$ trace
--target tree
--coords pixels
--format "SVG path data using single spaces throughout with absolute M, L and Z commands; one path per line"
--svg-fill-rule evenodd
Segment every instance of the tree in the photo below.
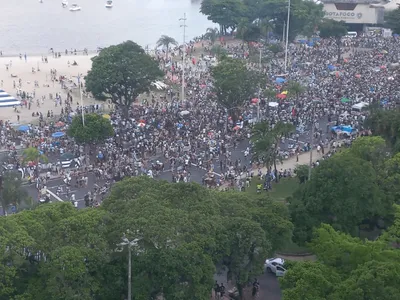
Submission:
M 221 1 L 215 0 L 204 0 L 201 4 L 200 12 L 207 16 L 207 19 L 211 21 L 220 25 L 220 34 L 226 34 L 230 28 L 230 30 L 234 31 L 239 23 L 240 20 L 243 16 L 245 9 L 245 5 L 239 0 L 225 0 Z
M 7 172 L 2 176 L 1 181 L 2 181 L 0 191 L 1 207 L 2 205 L 4 214 L 6 214 L 7 210 L 10 206 L 15 206 L 17 210 L 22 204 L 31 205 L 28 195 L 27 191 L 22 187 L 21 175 L 15 172 Z
M 92 58 L 92 68 L 85 77 L 86 83 L 86 89 L 91 92 L 96 96 L 103 95 L 109 97 L 113 103 L 117 105 L 123 112 L 126 118 L 128 116 L 131 105 L 140 94 L 150 91 L 151 84 L 158 78 L 163 76 L 163 72 L 159 68 L 157 62 L 150 56 L 138 45 L 131 41 L 127 41 L 120 44 L 111 46 L 104 49 L 96 56 Z
M 280 286 L 283 291 L 283 300 L 303 300 L 305 299 L 322 300 L 328 299 L 328 295 L 335 291 L 337 284 L 341 283 L 341 278 L 334 268 L 326 266 L 320 262 L 296 262 L 292 268 L 288 269 L 284 277 L 280 281 Z
M 357 157 L 345 152 L 346 153 L 339 153 L 327 160 L 322 162 L 319 167 L 315 169 L 310 181 L 309 181 L 296 192 L 290 200 L 290 209 L 293 221 L 295 225 L 295 238 L 296 242 L 303 243 L 311 238 L 311 229 L 322 223 L 332 224 L 335 229 L 339 229 L 347 233 L 358 234 L 357 226 L 364 220 L 372 220 L 377 216 L 387 216 L 392 204 L 390 199 L 385 196 L 379 187 L 377 174 L 370 163 Z
M 226 57 L 227 51 L 225 48 L 220 45 L 213 45 L 210 50 L 210 53 L 216 57 L 218 61 Z
M 219 33 L 219 32 L 218 28 L 213 28 L 209 27 L 211 28 L 207 28 L 206 32 L 204 36 L 205 39 L 210 40 L 211 43 L 214 44 L 218 37 Z
M 385 26 L 391 29 L 393 32 L 394 33 L 400 34 L 400 8 L 399 5 L 396 9 L 385 12 Z
M 162 35 L 158 40 L 157 43 L 157 47 L 164 47 L 166 50 L 166 60 L 168 60 L 168 56 L 170 47 L 171 45 L 173 46 L 177 46 L 178 44 L 178 43 L 175 39 L 171 37 L 166 35 Z
M 295 81 L 289 81 L 288 84 L 287 91 L 288 89 L 289 96 L 294 95 L 296 99 L 296 103 L 299 104 L 299 97 L 305 90 L 304 86 L 303 86 L 299 83 Z
M 346 22 L 340 21 L 340 22 L 330 19 L 326 19 L 320 24 L 319 28 L 320 34 L 319 34 L 321 38 L 333 38 L 335 41 L 337 46 L 338 56 L 337 61 L 340 62 L 341 58 L 341 51 L 342 39 L 347 33 L 347 29 L 345 23 Z
M 36 164 L 40 162 L 40 161 L 47 162 L 48 160 L 48 159 L 41 151 L 36 148 L 32 147 L 27 147 L 29 148 L 24 149 L 22 155 L 23 161 L 24 163 L 33 162 Z
M 303 164 L 297 166 L 294 171 L 298 180 L 299 180 L 300 184 L 303 184 L 307 182 L 309 173 L 309 165 L 305 164 Z
M 400 148 L 400 110 L 396 109 L 394 110 L 390 110 L 374 109 L 369 116 L 366 121 L 366 126 L 371 130 L 373 134 L 383 137 L 391 147 L 394 152 L 399 152 Z
M 282 138 L 287 137 L 295 130 L 295 126 L 292 124 L 280 121 L 275 124 L 273 128 L 270 127 L 268 122 L 262 122 L 257 124 L 253 127 L 251 140 L 252 140 L 254 144 L 254 148 L 255 156 L 258 159 L 264 158 L 264 162 L 266 163 L 268 167 L 273 165 L 275 174 L 276 182 L 278 182 L 277 169 L 277 160 L 281 161 L 283 159 L 279 156 L 279 152 L 278 148 L 280 147 Z
M 332 295 L 330 299 L 335 300 L 358 300 L 371 299 L 394 300 L 400 298 L 400 290 L 397 283 L 400 281 L 400 264 L 396 261 L 385 262 L 373 261 L 369 261 L 351 272 L 350 276 L 339 285 L 336 288 L 336 292 Z
M 247 68 L 244 62 L 230 58 L 225 58 L 216 66 L 211 69 L 211 73 L 213 78 L 214 90 L 218 103 L 232 113 L 232 116 L 234 120 L 239 116 L 236 114 L 245 102 L 253 96 L 258 90 L 261 82 L 261 78 L 260 74 Z
M 73 137 L 77 143 L 87 143 L 85 144 L 94 143 L 100 143 L 113 136 L 114 132 L 113 128 L 109 120 L 98 114 L 93 113 L 91 114 L 85 114 L 85 125 L 83 125 L 81 116 L 75 116 L 72 121 L 71 125 L 69 127 L 67 132 L 68 136 Z

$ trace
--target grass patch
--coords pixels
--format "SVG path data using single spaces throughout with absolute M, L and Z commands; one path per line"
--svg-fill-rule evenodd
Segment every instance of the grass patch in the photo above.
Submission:
M 264 191 L 263 189 L 262 193 L 266 193 L 270 195 L 274 200 L 281 201 L 285 201 L 285 199 L 293 194 L 297 189 L 300 185 L 300 184 L 297 179 L 292 177 L 293 178 L 283 178 L 277 183 L 274 182 L 272 185 L 272 190 Z M 251 182 L 250 187 L 246 189 L 246 192 L 254 194 L 257 194 L 257 184 L 263 184 L 264 181 L 259 180 L 258 177 L 254 177 Z

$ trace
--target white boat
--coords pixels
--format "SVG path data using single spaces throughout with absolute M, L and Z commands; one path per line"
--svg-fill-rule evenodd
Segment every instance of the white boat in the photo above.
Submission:
M 81 9 L 81 7 L 76 4 L 72 4 L 69 10 L 72 11 L 80 11 Z
M 108 0 L 105 5 L 106 8 L 112 8 L 113 6 L 113 1 L 112 0 Z
M 62 7 L 64 7 L 64 8 L 68 6 L 68 1 L 64 0 L 63 2 L 62 0 Z
M 43 3 L 43 0 L 39 0 L 39 3 Z

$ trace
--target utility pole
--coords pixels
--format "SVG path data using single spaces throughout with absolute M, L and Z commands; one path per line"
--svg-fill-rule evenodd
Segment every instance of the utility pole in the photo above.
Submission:
M 259 86 L 258 94 L 257 111 L 257 122 L 260 122 L 260 110 L 261 92 L 261 86 Z M 259 47 L 259 69 L 261 75 L 262 73 L 262 47 Z
M 184 13 L 184 17 L 179 19 L 179 21 L 183 21 L 183 24 L 179 26 L 183 28 L 183 51 L 182 70 L 182 92 L 181 90 L 182 97 L 181 95 L 182 103 L 185 99 L 185 76 L 186 58 L 186 41 L 185 43 L 186 35 L 186 26 L 187 28 L 186 21 L 186 13 Z
M 82 107 L 82 123 L 84 127 L 85 125 L 84 108 L 83 102 L 83 98 L 80 79 L 81 77 L 79 73 L 77 77 L 79 87 L 80 99 L 80 103 Z
M 284 66 L 285 73 L 287 72 L 287 68 L 288 52 L 288 46 L 289 36 L 290 18 L 290 12 L 291 0 L 288 0 L 288 12 L 286 26 L 286 32 L 285 55 L 285 59 L 284 64 L 285 62 L 285 68 Z

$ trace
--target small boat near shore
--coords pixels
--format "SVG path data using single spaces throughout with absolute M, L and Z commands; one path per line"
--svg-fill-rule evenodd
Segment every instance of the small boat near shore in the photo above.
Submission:
M 63 2 L 62 0 L 62 7 L 65 8 L 68 6 L 68 1 L 64 0 Z
M 108 8 L 112 8 L 113 6 L 113 1 L 111 0 L 107 0 L 109 1 L 106 1 L 105 7 Z
M 80 6 L 76 4 L 72 4 L 70 8 L 68 9 L 71 11 L 80 11 L 81 9 L 81 7 Z

